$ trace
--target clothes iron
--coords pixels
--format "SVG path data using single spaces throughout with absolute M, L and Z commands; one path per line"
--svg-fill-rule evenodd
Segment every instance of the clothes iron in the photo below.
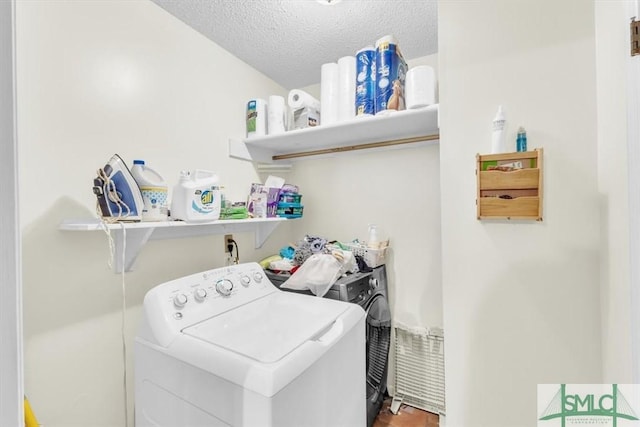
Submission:
M 94 180 L 93 191 L 97 198 L 100 211 L 102 218 L 106 220 L 123 221 L 140 221 L 144 204 L 141 192 L 133 176 L 123 160 L 119 155 L 114 154 L 106 165 L 102 168 L 98 170 L 98 176 Z

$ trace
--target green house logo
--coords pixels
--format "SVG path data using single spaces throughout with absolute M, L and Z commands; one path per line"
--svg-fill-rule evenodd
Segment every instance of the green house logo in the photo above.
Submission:
M 584 425 L 594 425 L 618 427 L 629 426 L 639 426 L 637 414 L 620 390 L 618 384 L 604 385 L 571 385 L 569 392 L 566 384 L 560 384 L 558 390 L 539 417 L 539 421 L 545 421 L 556 420 L 556 423 L 548 423 L 549 426 L 558 424 L 558 420 L 561 427 Z M 538 426 L 546 426 L 547 424 L 538 422 Z

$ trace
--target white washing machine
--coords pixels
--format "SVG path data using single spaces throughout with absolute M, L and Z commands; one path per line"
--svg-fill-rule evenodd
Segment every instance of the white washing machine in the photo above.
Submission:
M 365 311 L 357 304 L 281 291 L 271 284 L 258 263 L 248 263 L 203 272 L 162 284 L 150 290 L 144 298 L 142 322 L 135 343 L 135 418 L 137 427 L 153 426 L 174 427 L 226 426 L 267 427 L 275 426 L 362 427 L 366 425 L 365 382 Z

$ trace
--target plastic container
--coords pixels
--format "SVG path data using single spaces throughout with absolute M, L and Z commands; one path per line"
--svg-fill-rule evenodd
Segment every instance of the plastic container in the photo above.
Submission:
M 145 165 L 145 160 L 134 160 L 131 172 L 142 194 L 144 204 L 141 217 L 141 221 L 163 221 L 167 219 L 167 205 L 168 187 L 161 175 L 151 168 Z
M 368 228 L 368 232 L 367 247 L 372 248 L 379 248 L 380 244 L 380 239 L 379 239 L 377 226 L 374 224 L 370 224 Z
M 219 219 L 221 210 L 221 194 L 219 186 L 219 178 L 214 172 L 196 169 L 193 173 L 186 171 L 182 171 L 180 175 L 179 181 L 174 188 L 171 206 L 171 216 L 173 219 L 180 220 L 187 222 L 201 222 L 214 221 Z
M 526 130 L 521 126 L 518 130 L 516 141 L 516 148 L 517 152 L 526 152 L 527 150 L 527 139 Z
M 506 153 L 506 145 L 505 132 L 506 120 L 502 105 L 500 105 L 493 122 L 492 144 L 492 148 L 491 153 L 493 154 Z
M 303 211 L 304 207 L 299 203 L 278 203 L 276 213 L 276 217 L 289 218 L 299 218 L 303 216 Z
M 247 138 L 260 137 L 267 135 L 267 105 L 265 100 L 259 98 L 257 99 L 253 99 L 247 102 L 246 119 L 246 130 Z
M 288 192 L 284 193 L 279 194 L 279 203 L 300 203 L 302 195 L 297 193 L 293 193 Z

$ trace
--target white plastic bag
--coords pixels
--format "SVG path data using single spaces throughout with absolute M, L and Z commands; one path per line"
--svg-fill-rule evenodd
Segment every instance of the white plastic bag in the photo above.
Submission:
M 304 290 L 308 289 L 317 296 L 323 297 L 329 289 L 341 275 L 342 263 L 332 255 L 328 254 L 314 254 L 307 259 L 296 271 L 290 278 L 281 285 L 281 288 L 300 290 Z
M 315 295 L 321 297 L 325 295 L 333 284 L 345 273 L 357 270 L 357 265 L 354 257 L 351 252 L 337 250 L 330 254 L 315 254 L 309 257 L 288 280 L 281 285 L 281 288 L 300 290 L 309 290 Z

